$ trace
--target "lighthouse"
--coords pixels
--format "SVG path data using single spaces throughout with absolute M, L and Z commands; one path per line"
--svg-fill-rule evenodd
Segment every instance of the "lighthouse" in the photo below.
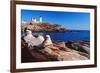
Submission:
M 41 24 L 42 20 L 42 17 L 40 16 L 39 21 Z
M 32 17 L 31 19 L 31 23 L 42 23 L 43 21 L 41 16 L 40 16 L 38 21 L 37 19 Z

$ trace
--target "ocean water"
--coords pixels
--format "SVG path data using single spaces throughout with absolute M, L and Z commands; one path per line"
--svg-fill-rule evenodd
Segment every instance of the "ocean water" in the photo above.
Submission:
M 43 33 L 45 35 L 50 35 L 51 39 L 54 41 L 90 41 L 90 31 L 86 30 L 79 30 L 81 31 L 76 31 L 68 32 L 33 32 L 33 36 L 34 34 L 35 33 Z M 23 34 L 22 33 L 22 35 L 23 35 Z
M 52 32 L 48 33 L 46 32 L 43 34 L 49 34 L 52 40 L 57 41 L 90 41 L 90 31 L 85 30 L 83 31 L 82 29 L 81 31 L 77 31 L 67 32 Z

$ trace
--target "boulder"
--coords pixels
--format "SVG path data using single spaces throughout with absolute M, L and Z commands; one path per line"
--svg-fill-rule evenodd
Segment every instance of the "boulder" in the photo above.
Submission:
M 89 55 L 90 49 L 90 48 L 82 45 L 79 43 L 74 43 L 72 44 L 71 44 L 75 51 L 76 50 L 81 52 L 88 53 Z
M 28 30 L 27 31 L 27 35 L 25 36 L 24 37 L 25 42 L 28 43 L 28 47 L 31 46 L 37 46 L 43 43 L 44 39 L 44 37 L 40 35 L 39 35 L 36 37 L 32 35 L 32 31 Z

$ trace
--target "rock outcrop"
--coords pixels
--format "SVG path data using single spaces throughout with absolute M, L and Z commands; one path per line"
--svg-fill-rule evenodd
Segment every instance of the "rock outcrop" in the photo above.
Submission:
M 90 58 L 90 51 L 89 42 L 83 41 L 72 41 L 62 42 L 58 42 L 56 41 L 52 42 L 49 35 L 46 36 L 46 39 L 43 38 L 43 36 L 33 36 L 31 31 L 28 31 L 26 36 L 21 38 L 21 44 L 22 50 L 21 48 L 22 52 L 21 50 L 22 54 L 22 62 L 37 62 L 52 61 L 67 61 L 82 60 L 86 60 Z

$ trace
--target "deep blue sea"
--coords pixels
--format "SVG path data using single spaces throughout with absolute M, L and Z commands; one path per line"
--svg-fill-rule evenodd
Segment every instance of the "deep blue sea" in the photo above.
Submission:
M 64 42 L 69 41 L 90 41 L 90 31 L 86 30 L 79 30 L 81 31 L 77 31 L 67 32 L 33 32 L 33 34 L 36 33 L 43 33 L 45 35 L 50 35 L 51 39 L 54 41 L 66 41 Z
M 52 32 L 48 33 L 46 32 L 43 34 L 49 34 L 52 40 L 57 41 L 90 41 L 90 31 L 84 30 L 80 30 L 82 31 L 78 31 L 66 32 Z

